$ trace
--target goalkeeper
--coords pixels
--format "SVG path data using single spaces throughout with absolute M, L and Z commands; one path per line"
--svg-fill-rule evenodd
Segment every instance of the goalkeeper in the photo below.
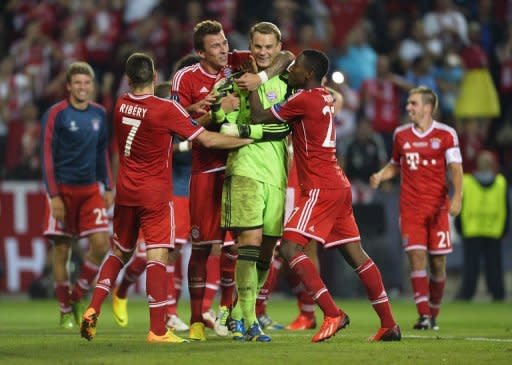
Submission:
M 255 305 L 259 289 L 265 282 L 273 255 L 273 250 L 283 231 L 283 226 L 287 180 L 287 136 L 290 128 L 282 124 L 268 125 L 250 125 L 250 114 L 247 90 L 238 90 L 240 99 L 240 109 L 225 116 L 227 123 L 222 126 L 221 133 L 247 136 L 260 141 L 229 152 L 223 188 L 221 227 L 235 233 L 239 247 L 239 254 L 235 269 L 235 277 L 238 295 L 238 302 L 232 310 L 229 326 L 235 340 L 266 342 L 270 341 L 270 337 L 263 333 L 256 317 Z M 293 56 L 289 53 L 281 52 L 281 33 L 277 26 L 268 22 L 261 22 L 252 27 L 250 33 L 250 50 L 258 68 L 259 74 L 246 74 L 235 81 L 245 88 L 251 88 L 251 81 L 258 77 L 261 84 L 257 89 L 264 107 L 268 108 L 274 104 L 285 100 L 287 93 L 287 84 L 280 75 L 267 80 L 265 69 L 276 66 L 278 55 L 287 55 L 287 63 L 291 62 Z M 221 308 L 220 313 L 227 313 L 228 308 Z M 288 65 L 283 63 L 282 70 Z M 220 315 L 219 320 L 224 320 Z

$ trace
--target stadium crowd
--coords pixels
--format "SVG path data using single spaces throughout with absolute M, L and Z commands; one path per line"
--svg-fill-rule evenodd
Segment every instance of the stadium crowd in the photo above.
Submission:
M 120 0 L 57 1 L 11 0 L 0 5 L 0 179 L 39 179 L 41 175 L 39 152 L 40 119 L 44 110 L 65 96 L 65 70 L 74 60 L 84 60 L 93 66 L 98 82 L 96 99 L 110 112 L 116 96 L 128 89 L 122 73 L 124 59 L 134 51 L 147 51 L 154 57 L 160 80 L 168 80 L 175 61 L 192 50 L 191 30 L 198 21 L 211 18 L 222 23 L 232 49 L 247 49 L 248 31 L 251 25 L 260 20 L 272 21 L 282 30 L 283 48 L 298 54 L 303 48 L 316 48 L 327 52 L 331 62 L 330 74 L 339 71 L 328 84 L 344 96 L 344 108 L 335 116 L 339 156 L 357 192 L 356 199 L 371 200 L 371 193 L 367 187 L 369 174 L 387 161 L 391 151 L 392 133 L 405 117 L 406 89 L 423 83 L 440 94 L 440 119 L 456 128 L 460 138 L 465 172 L 473 172 L 479 150 L 491 149 L 499 161 L 499 168 L 511 182 L 512 166 L 512 3 L 506 0 L 426 0 L 413 2 L 397 0 L 380 1 L 364 0 L 278 0 L 274 1 L 212 0 L 179 2 Z

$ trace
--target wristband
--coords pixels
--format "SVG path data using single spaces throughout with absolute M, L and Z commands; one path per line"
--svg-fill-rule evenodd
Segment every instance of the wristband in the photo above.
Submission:
M 262 84 L 266 82 L 267 80 L 268 82 L 268 76 L 265 70 L 262 71 L 257 74 L 260 78 Z
M 178 143 L 178 151 L 181 152 L 188 152 L 190 150 L 189 146 L 189 142 L 187 141 L 183 141 Z

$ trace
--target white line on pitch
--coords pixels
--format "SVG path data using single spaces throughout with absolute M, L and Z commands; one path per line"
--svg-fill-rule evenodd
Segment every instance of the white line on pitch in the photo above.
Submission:
M 512 342 L 512 339 L 487 338 L 483 337 L 468 337 L 446 336 L 424 336 L 412 335 L 408 335 L 406 336 L 402 336 L 402 338 L 419 339 L 426 339 L 431 340 L 435 339 L 440 340 L 460 340 L 473 341 L 494 342 Z

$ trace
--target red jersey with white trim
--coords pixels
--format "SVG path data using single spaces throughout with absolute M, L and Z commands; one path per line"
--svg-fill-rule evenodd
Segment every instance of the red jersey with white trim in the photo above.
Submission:
M 440 122 L 434 121 L 432 125 L 427 131 L 421 133 L 414 128 L 413 124 L 408 124 L 395 129 L 391 163 L 401 165 L 401 187 L 400 200 L 401 210 L 405 207 L 414 207 L 414 209 L 421 209 L 425 212 L 435 212 L 448 201 L 448 188 L 446 178 L 446 168 L 449 163 L 462 163 L 457 134 L 454 129 Z
M 205 130 L 197 126 L 183 107 L 173 101 L 150 95 L 135 96 L 128 93 L 118 98 L 114 111 L 114 125 L 119 151 L 119 169 L 116 188 L 116 203 L 120 205 L 135 206 L 150 206 L 172 200 L 172 138 L 175 133 L 190 141 Z
M 202 100 L 209 94 L 217 81 L 224 77 L 224 72 L 220 72 L 216 75 L 210 74 L 198 63 L 180 70 L 174 75 L 172 80 L 171 93 L 172 99 L 177 102 L 185 108 Z M 221 170 L 225 168 L 228 150 L 208 149 L 194 142 L 192 152 L 192 174 Z M 201 115 L 191 115 L 195 118 Z
M 336 137 L 333 117 L 334 109 L 332 96 L 324 87 L 305 90 L 300 90 L 283 103 L 276 104 L 270 109 L 278 120 L 289 122 L 292 129 L 292 139 L 299 183 L 301 189 L 308 190 L 316 188 L 329 189 L 338 189 L 349 187 L 350 183 L 342 170 L 339 166 L 336 157 Z

